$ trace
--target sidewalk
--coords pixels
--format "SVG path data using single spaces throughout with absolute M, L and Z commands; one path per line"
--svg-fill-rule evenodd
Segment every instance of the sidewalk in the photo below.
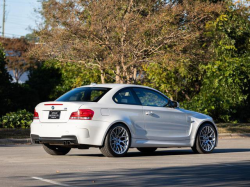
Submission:
M 0 139 L 0 145 L 4 145 L 19 144 L 31 144 L 31 139 L 29 138 L 25 138 L 27 139 Z M 219 134 L 219 139 L 237 138 L 250 138 L 250 133 L 221 133 L 223 134 Z

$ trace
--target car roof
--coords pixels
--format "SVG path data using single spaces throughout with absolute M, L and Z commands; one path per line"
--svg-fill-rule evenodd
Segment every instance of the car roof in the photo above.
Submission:
M 133 87 L 139 87 L 148 88 L 152 89 L 152 88 L 145 86 L 138 85 L 132 84 L 117 84 L 109 83 L 107 84 L 93 84 L 81 86 L 82 87 L 100 87 L 111 88 L 120 87 L 118 88 Z
M 166 97 L 167 97 L 167 96 L 158 90 L 155 89 L 147 86 L 138 85 L 134 84 L 116 84 L 112 83 L 102 84 L 98 84 L 92 83 L 92 84 L 79 87 L 77 88 L 88 87 L 98 87 L 109 88 L 114 89 L 112 88 L 120 89 L 129 87 L 133 87 L 144 88 L 150 89 L 155 91 L 158 92 Z

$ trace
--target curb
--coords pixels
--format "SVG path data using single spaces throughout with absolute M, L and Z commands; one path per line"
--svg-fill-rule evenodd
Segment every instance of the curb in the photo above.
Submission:
M 25 139 L 0 139 L 0 145 L 4 145 L 15 144 L 31 144 L 31 139 L 29 138 Z
M 30 138 L 25 138 L 27 139 L 0 139 L 0 145 L 4 145 L 19 144 L 32 144 Z M 219 139 L 236 138 L 250 138 L 250 133 L 221 133 L 223 134 L 219 134 Z
M 250 133 L 221 133 L 223 134 L 219 134 L 219 139 L 228 138 L 250 138 Z

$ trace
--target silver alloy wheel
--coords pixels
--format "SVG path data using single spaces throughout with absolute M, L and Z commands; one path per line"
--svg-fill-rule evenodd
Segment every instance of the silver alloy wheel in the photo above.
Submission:
M 199 135 L 200 145 L 203 150 L 208 152 L 212 150 L 215 146 L 216 142 L 216 135 L 214 129 L 210 126 L 204 126 L 202 130 L 201 130 Z
M 120 126 L 117 126 L 111 131 L 110 136 L 110 145 L 113 151 L 117 154 L 122 154 L 126 152 L 128 148 L 129 144 L 129 135 L 127 131 L 124 127 Z

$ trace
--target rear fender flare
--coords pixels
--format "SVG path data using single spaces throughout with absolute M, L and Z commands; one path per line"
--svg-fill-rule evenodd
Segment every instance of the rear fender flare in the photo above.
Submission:
M 129 130 L 129 132 L 131 136 L 131 142 L 132 144 L 132 139 L 134 135 L 134 131 L 135 132 L 132 124 L 128 124 L 127 122 L 120 120 L 116 120 L 118 121 L 115 121 L 109 125 L 109 126 L 105 132 L 105 133 L 102 139 L 101 145 L 105 144 L 104 143 L 104 141 L 106 137 L 108 132 L 113 125 L 121 123 L 122 124 L 126 126 Z

